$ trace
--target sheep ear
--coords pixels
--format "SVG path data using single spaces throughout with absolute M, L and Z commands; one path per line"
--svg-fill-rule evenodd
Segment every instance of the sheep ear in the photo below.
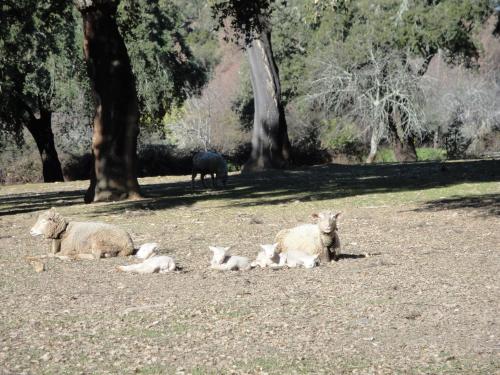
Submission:
M 309 216 L 314 219 L 318 219 L 319 217 L 318 213 L 313 213 Z
M 218 248 L 213 246 L 209 246 L 209 248 L 212 252 L 216 253 L 219 249 Z
M 337 219 L 342 213 L 343 212 L 339 212 L 335 214 L 334 215 L 335 219 Z

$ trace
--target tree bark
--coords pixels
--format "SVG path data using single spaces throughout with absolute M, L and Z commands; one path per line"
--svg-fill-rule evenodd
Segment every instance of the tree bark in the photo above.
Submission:
M 87 1 L 76 3 L 82 15 L 84 35 L 84 52 L 96 105 L 96 111 L 93 124 L 92 150 L 94 158 L 94 169 L 91 174 L 91 183 L 85 197 L 85 202 L 110 201 L 140 197 L 140 190 L 136 175 L 138 123 L 138 101 L 134 78 L 128 53 L 124 42 L 119 32 L 116 21 L 116 2 L 110 1 Z
M 33 137 L 36 143 L 42 162 L 43 176 L 44 182 L 49 182 L 64 181 L 62 170 L 54 142 L 54 136 L 51 127 L 51 119 L 52 115 L 51 111 L 45 109 L 40 106 L 40 118 L 36 118 L 32 111 L 28 109 L 28 120 L 26 124 L 26 127 Z
M 388 117 L 388 122 L 389 138 L 393 148 L 396 160 L 399 162 L 412 162 L 417 161 L 417 157 L 415 145 L 414 141 L 414 137 L 410 134 L 405 136 L 402 127 L 401 122 L 397 113 L 393 110 L 391 110 Z
M 370 142 L 370 151 L 366 161 L 367 164 L 372 164 L 377 154 L 378 148 L 379 143 L 381 138 L 381 129 L 382 127 L 380 125 L 375 128 L 372 131 Z
M 271 34 L 269 30 L 263 30 L 257 38 L 253 39 L 247 47 L 247 51 L 251 72 L 251 80 L 254 98 L 254 119 L 252 139 L 252 149 L 250 158 L 243 167 L 242 172 L 249 172 L 275 168 L 279 169 L 288 166 L 290 147 L 283 105 L 281 101 L 281 89 L 278 69 L 274 59 L 271 44 Z

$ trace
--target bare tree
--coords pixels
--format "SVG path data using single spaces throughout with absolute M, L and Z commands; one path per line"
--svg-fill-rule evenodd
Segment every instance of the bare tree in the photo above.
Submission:
M 371 163 L 375 158 L 380 141 L 396 130 L 399 139 L 403 139 L 410 134 L 421 134 L 424 124 L 424 114 L 422 110 L 423 96 L 419 84 L 419 77 L 415 74 L 406 57 L 397 53 L 378 50 L 371 48 L 364 63 L 354 63 L 334 54 L 328 56 L 322 61 L 317 62 L 314 77 L 310 82 L 308 99 L 329 113 L 338 116 L 347 117 L 359 124 L 365 133 L 370 135 L 370 152 L 366 162 Z
M 216 150 L 222 152 L 228 151 L 233 148 L 237 144 L 242 141 L 243 134 L 238 128 L 238 120 L 237 116 L 230 108 L 228 98 L 222 95 L 219 89 L 207 86 L 203 91 L 201 96 L 190 96 L 186 101 L 182 110 L 182 114 L 179 118 L 167 125 L 172 132 L 176 143 L 182 148 L 210 150 Z
M 500 88 L 495 73 L 481 75 L 476 72 L 459 68 L 452 72 L 445 82 L 429 78 L 425 82 L 424 88 L 427 100 L 426 111 L 434 127 L 434 131 L 443 134 L 446 148 L 450 157 L 460 157 L 467 153 L 480 154 L 479 145 L 482 139 L 500 126 L 500 111 L 498 107 L 498 98 L 500 94 Z

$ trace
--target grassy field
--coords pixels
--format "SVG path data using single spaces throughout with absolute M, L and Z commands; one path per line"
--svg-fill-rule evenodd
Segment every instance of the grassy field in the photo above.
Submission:
M 189 177 L 151 177 L 140 180 L 146 198 L 136 201 L 83 205 L 83 194 L 88 182 L 0 186 L 0 374 L 411 374 L 500 374 L 500 160 L 471 161 L 432 162 L 362 166 L 331 165 L 260 174 L 253 176 L 231 175 L 226 190 L 199 189 L 191 193 Z M 136 245 L 153 241 L 161 243 L 161 252 L 175 257 L 183 270 L 169 274 L 133 275 L 116 272 L 116 265 L 133 263 L 133 259 L 116 258 L 91 261 L 46 260 L 46 272 L 36 273 L 23 256 L 46 254 L 50 242 L 28 235 L 40 211 L 53 207 L 72 220 L 97 220 L 116 224 L 130 231 Z M 210 253 L 207 245 L 231 246 L 233 254 L 255 257 L 260 243 L 272 243 L 278 230 L 310 221 L 309 214 L 322 209 L 343 211 L 338 223 L 343 255 L 339 261 L 312 269 L 256 269 L 246 272 L 217 272 L 209 269 Z

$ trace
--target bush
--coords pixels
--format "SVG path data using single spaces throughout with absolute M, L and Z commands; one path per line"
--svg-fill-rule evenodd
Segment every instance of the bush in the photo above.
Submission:
M 424 161 L 445 160 L 446 158 L 446 150 L 439 148 L 430 148 L 425 147 L 421 148 L 417 148 L 416 150 L 417 154 L 417 159 L 420 161 Z

